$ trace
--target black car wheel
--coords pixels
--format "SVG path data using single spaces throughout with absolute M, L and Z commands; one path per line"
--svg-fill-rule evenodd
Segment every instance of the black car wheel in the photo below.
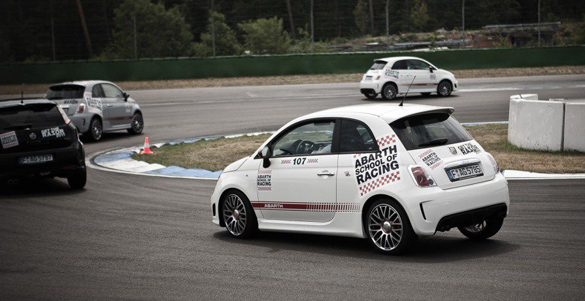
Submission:
M 464 235 L 470 239 L 475 240 L 483 240 L 488 238 L 496 234 L 501 228 L 503 224 L 503 218 L 496 219 L 491 219 L 485 220 L 481 223 L 463 227 L 458 227 L 459 231 Z
M 69 185 L 72 189 L 81 189 L 85 187 L 87 180 L 87 171 L 84 163 L 83 167 L 74 172 L 67 176 L 67 180 Z
M 102 137 L 103 133 L 103 126 L 101 120 L 95 117 L 91 120 L 90 124 L 90 128 L 88 133 L 91 139 L 95 141 L 99 141 Z
M 131 128 L 127 129 L 128 133 L 135 135 L 141 134 L 143 130 L 144 126 L 143 118 L 142 114 L 138 112 L 134 114 L 132 119 Z
M 452 92 L 452 86 L 450 82 L 446 80 L 444 80 L 439 83 L 437 90 L 439 96 L 443 96 L 444 97 L 449 96 Z
M 364 92 L 364 96 L 365 96 L 369 99 L 371 100 L 376 98 L 378 94 L 376 93 L 372 90 L 372 91 L 365 93 Z
M 387 84 L 383 87 L 381 95 L 383 99 L 390 100 L 396 98 L 397 94 L 397 89 L 395 85 L 391 84 Z

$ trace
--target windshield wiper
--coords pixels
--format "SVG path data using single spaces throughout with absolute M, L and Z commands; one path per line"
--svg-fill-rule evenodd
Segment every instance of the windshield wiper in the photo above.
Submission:
M 439 145 L 443 145 L 447 143 L 448 141 L 448 139 L 446 138 L 439 138 L 441 139 L 436 139 L 424 142 L 418 145 L 418 147 L 429 146 Z

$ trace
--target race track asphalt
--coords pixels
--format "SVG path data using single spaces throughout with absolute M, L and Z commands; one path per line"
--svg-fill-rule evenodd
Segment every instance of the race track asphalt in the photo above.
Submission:
M 254 299 L 277 300 L 345 299 L 522 300 L 583 300 L 585 296 L 585 180 L 510 181 L 511 208 L 503 228 L 493 239 L 479 243 L 469 241 L 455 230 L 420 239 L 411 253 L 400 257 L 383 256 L 373 252 L 365 240 L 346 238 L 266 232 L 251 240 L 231 239 L 224 229 L 211 224 L 209 201 L 215 182 L 125 175 L 90 169 L 88 183 L 84 191 L 71 191 L 63 180 L 42 180 L 0 190 L 0 300 L 52 299 L 57 300 L 179 300 Z M 130 91 L 143 107 L 146 125 L 145 135 L 135 137 L 122 133 L 107 134 L 102 142 L 85 144 L 88 154 L 115 147 L 123 147 L 141 144 L 146 135 L 153 142 L 172 139 L 276 129 L 292 118 L 321 109 L 370 102 L 357 93 L 357 83 L 338 84 Z M 508 96 L 520 93 L 538 93 L 543 98 L 585 98 L 585 75 L 460 80 L 462 91 L 449 98 L 411 96 L 405 102 L 453 106 L 460 122 L 508 120 Z

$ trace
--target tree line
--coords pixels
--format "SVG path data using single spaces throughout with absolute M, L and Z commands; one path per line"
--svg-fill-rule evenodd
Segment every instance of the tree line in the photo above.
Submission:
M 311 1 L 313 13 L 315 52 L 328 51 L 327 44 L 356 38 L 386 34 L 386 5 L 388 4 L 390 34 L 432 31 L 439 29 L 452 30 L 461 28 L 462 0 L 213 0 L 4 0 L 0 5 L 2 20 L 0 27 L 0 61 L 42 61 L 80 59 L 111 59 L 227 55 L 240 55 L 246 52 L 257 54 L 274 53 L 311 53 Z M 490 24 L 536 23 L 538 19 L 538 0 L 466 0 L 465 5 L 465 29 L 477 29 Z M 577 22 L 584 19 L 585 1 L 563 0 L 541 0 L 541 21 Z

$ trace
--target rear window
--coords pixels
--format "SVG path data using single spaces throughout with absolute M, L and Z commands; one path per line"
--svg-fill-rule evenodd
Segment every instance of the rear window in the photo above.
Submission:
M 432 113 L 407 117 L 396 121 L 390 124 L 390 125 L 407 150 L 412 150 L 424 148 L 428 148 L 433 146 L 444 145 L 468 141 L 473 139 L 465 129 L 452 117 L 448 114 L 444 113 Z
M 383 69 L 386 64 L 386 62 L 382 61 L 375 61 L 374 65 L 369 69 L 372 70 L 379 70 Z
M 83 98 L 83 94 L 86 87 L 75 85 L 60 85 L 54 86 L 49 88 L 49 90 L 46 95 L 46 98 L 50 100 L 61 99 L 66 99 Z
M 9 107 L 0 109 L 0 131 L 4 131 L 30 129 L 38 129 L 59 126 L 63 125 L 65 122 L 59 108 L 53 104 L 35 104 L 33 105 L 28 105 Z

